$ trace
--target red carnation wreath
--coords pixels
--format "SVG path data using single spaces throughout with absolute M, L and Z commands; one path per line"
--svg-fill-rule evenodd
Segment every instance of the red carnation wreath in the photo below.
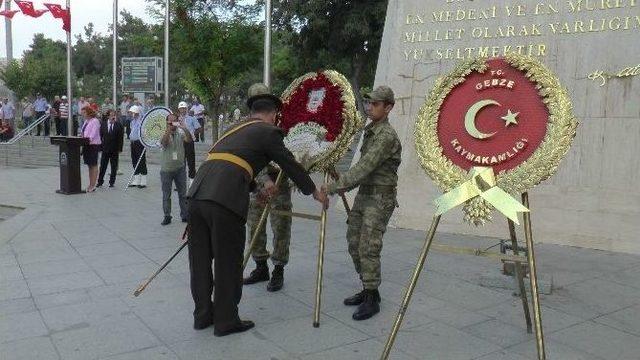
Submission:
M 333 83 L 322 73 L 318 73 L 315 77 L 308 78 L 301 83 L 292 93 L 282 111 L 282 119 L 280 125 L 287 133 L 291 128 L 300 123 L 316 122 L 327 129 L 326 140 L 331 142 L 335 140 L 341 132 L 343 127 L 342 118 L 342 114 L 344 107 L 342 100 L 342 89 Z M 323 98 L 318 107 L 309 109 L 310 96 L 313 92 L 321 91 L 325 91 Z
M 355 100 L 352 89 L 347 79 L 338 72 L 331 70 L 326 70 L 321 72 L 308 73 L 295 80 L 282 95 L 283 105 L 279 126 L 284 129 L 286 133 L 285 144 L 307 168 L 310 172 L 325 171 L 332 167 L 346 152 L 356 132 L 362 124 L 362 120 L 356 109 Z

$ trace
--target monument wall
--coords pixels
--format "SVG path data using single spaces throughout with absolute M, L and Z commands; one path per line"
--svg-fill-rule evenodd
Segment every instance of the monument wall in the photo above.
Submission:
M 391 224 L 398 227 L 420 229 L 428 227 L 434 212 L 433 200 L 441 194 L 419 165 L 414 144 L 414 125 L 418 111 L 437 78 L 451 70 L 458 61 L 477 56 L 491 57 L 514 51 L 538 57 L 559 76 L 563 85 L 569 90 L 580 125 L 572 148 L 554 176 L 529 192 L 535 241 L 634 253 L 640 253 L 640 187 L 636 184 L 640 177 L 640 0 L 586 0 L 550 1 L 390 0 L 376 75 L 376 85 L 387 84 L 396 91 L 397 103 L 390 118 L 403 143 L 403 162 L 400 169 L 399 204 Z M 460 208 L 443 215 L 439 231 L 504 237 L 508 236 L 506 221 L 501 214 L 494 212 L 492 223 L 480 228 L 465 223 Z

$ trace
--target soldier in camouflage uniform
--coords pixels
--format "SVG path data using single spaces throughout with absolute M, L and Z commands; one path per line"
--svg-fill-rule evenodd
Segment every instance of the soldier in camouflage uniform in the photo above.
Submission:
M 401 162 L 401 144 L 396 132 L 388 121 L 388 116 L 395 103 L 394 95 L 392 89 L 386 86 L 380 86 L 370 93 L 365 95 L 367 115 L 371 121 L 365 128 L 359 161 L 336 182 L 323 186 L 323 190 L 329 194 L 343 193 L 359 186 L 353 206 L 348 216 L 348 228 L 347 233 L 348 249 L 361 280 L 364 290 L 344 300 L 345 305 L 359 306 L 352 316 L 354 320 L 365 320 L 379 312 L 380 296 L 378 290 L 381 280 L 380 256 L 382 247 L 382 239 L 393 211 L 397 206 L 397 170 Z
M 266 221 L 262 226 L 251 255 L 256 263 L 256 269 L 251 272 L 250 276 L 244 279 L 244 285 L 270 280 L 266 289 L 271 292 L 280 290 L 283 286 L 283 276 L 284 266 L 288 263 L 292 218 L 288 216 L 269 214 L 270 222 L 273 233 L 273 252 L 270 257 L 275 267 L 270 279 L 267 261 L 270 255 L 266 248 L 267 237 L 266 232 Z M 248 224 L 250 229 L 249 242 L 256 229 L 262 213 L 265 207 L 266 195 L 274 193 L 271 203 L 271 209 L 286 211 L 292 211 L 291 188 L 289 181 L 285 178 L 277 189 L 274 188 L 278 170 L 272 166 L 267 166 L 256 179 L 258 186 L 261 190 L 256 195 L 252 194 L 248 216 Z

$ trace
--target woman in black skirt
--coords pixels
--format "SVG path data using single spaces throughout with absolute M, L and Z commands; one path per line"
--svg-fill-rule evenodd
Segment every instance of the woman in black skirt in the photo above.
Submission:
M 93 103 L 92 104 L 83 108 L 84 123 L 82 127 L 82 137 L 89 139 L 89 145 L 83 146 L 83 160 L 89 169 L 89 185 L 86 192 L 94 192 L 96 189 L 97 179 L 99 170 L 98 165 L 98 155 L 101 145 L 101 140 L 100 131 L 101 125 L 100 120 L 96 118 L 97 111 Z

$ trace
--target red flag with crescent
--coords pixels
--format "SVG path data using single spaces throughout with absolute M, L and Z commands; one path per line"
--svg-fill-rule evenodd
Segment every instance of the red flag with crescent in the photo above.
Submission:
M 7 18 L 12 19 L 16 13 L 20 12 L 20 10 L 2 10 L 4 11 L 0 11 L 0 16 L 3 16 Z
M 49 10 L 54 18 L 59 19 L 64 17 L 66 13 L 66 10 L 62 8 L 62 6 L 58 4 L 46 3 L 42 4 Z
M 32 17 L 37 18 L 41 16 L 45 13 L 49 11 L 50 10 L 42 9 L 35 9 L 33 3 L 34 2 L 29 1 L 15 0 L 15 2 L 20 9 L 22 13 L 28 16 Z
M 58 4 L 44 3 L 44 5 L 51 13 L 54 18 L 63 20 L 63 29 L 69 33 L 71 29 L 71 22 L 70 13 L 69 9 L 65 9 L 60 5 Z
M 62 19 L 63 21 L 63 27 L 61 28 L 67 32 L 71 32 L 71 20 L 70 9 L 66 9 L 65 12 L 65 13 Z

